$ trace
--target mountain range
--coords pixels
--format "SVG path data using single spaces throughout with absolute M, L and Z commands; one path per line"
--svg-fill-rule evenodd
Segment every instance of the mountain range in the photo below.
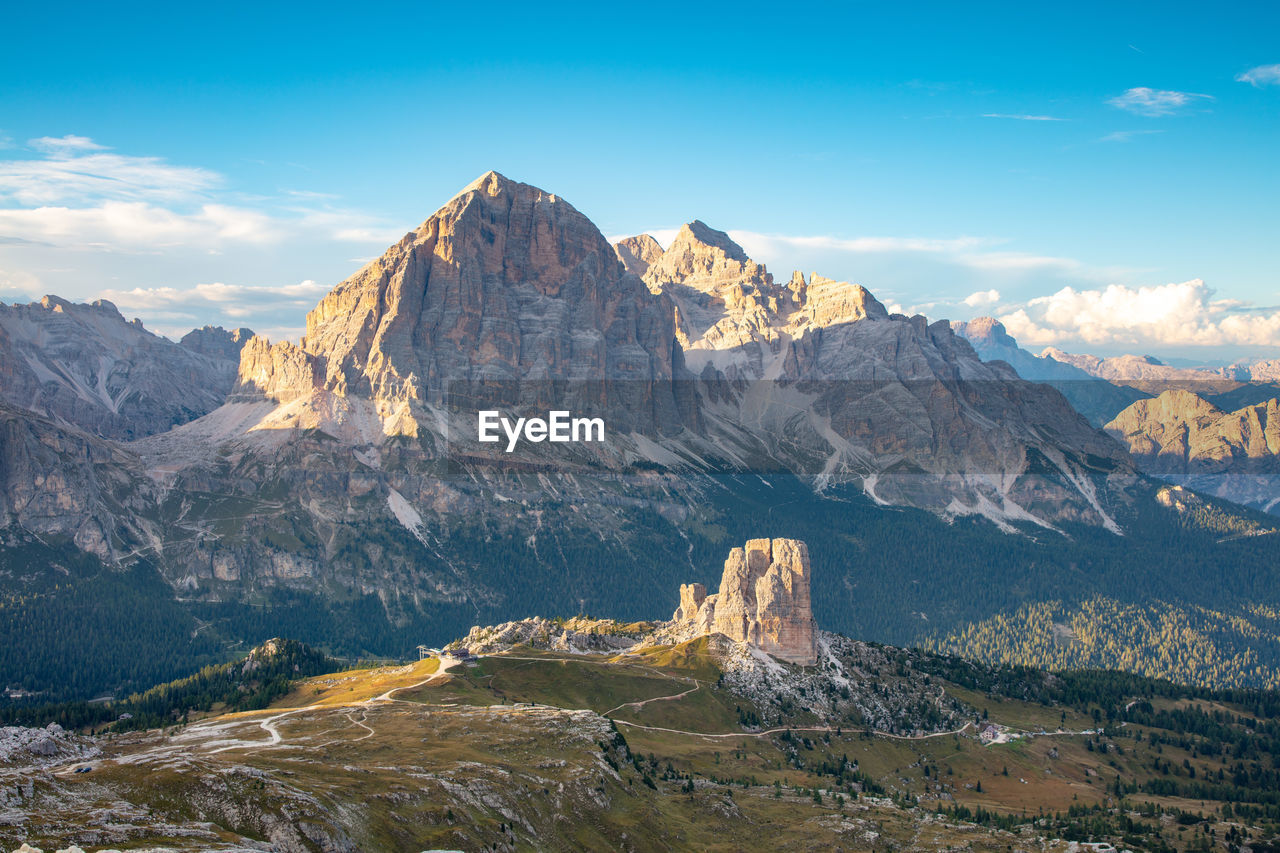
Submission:
M 812 549 L 814 611 L 825 626 L 870 639 L 909 643 L 1036 602 L 1106 596 L 1232 609 L 1274 598 L 1277 539 L 1268 517 L 1222 502 L 1194 516 L 1156 499 L 1162 485 L 1099 418 L 1146 397 L 1061 362 L 1034 376 L 1003 329 L 892 314 L 862 286 L 798 272 L 780 281 L 723 233 L 695 219 L 665 249 L 645 234 L 610 244 L 589 219 L 560 197 L 490 171 L 319 301 L 298 344 L 206 327 L 174 345 L 125 320 L 107 303 L 79 307 L 53 298 L 0 313 L 0 373 L 5 379 L 0 456 L 6 536 L 0 559 L 4 590 L 38 624 L 72 593 L 33 566 L 88 556 L 100 566 L 66 571 L 71 588 L 133 571 L 152 579 L 133 606 L 176 607 L 192 635 L 189 656 L 216 656 L 218 648 L 285 633 L 344 654 L 402 654 L 418 642 L 458 637 L 470 626 L 537 614 L 601 610 L 629 619 L 672 612 L 680 582 L 714 583 L 724 544 L 762 536 L 804 538 Z M 528 415 L 560 409 L 603 420 L 602 443 L 523 443 L 513 451 L 476 440 L 480 409 Z M 52 681 L 19 677 L 32 661 L 15 652 L 0 678 L 48 692 Z M 103 617 L 103 631 L 132 631 L 123 614 Z

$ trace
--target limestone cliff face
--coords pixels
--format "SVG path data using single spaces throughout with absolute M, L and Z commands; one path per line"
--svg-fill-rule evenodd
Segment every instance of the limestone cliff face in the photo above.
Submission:
M 0 528 L 14 524 L 40 535 L 67 536 L 76 546 L 105 560 L 113 560 L 150 538 L 155 530 L 144 520 L 155 499 L 136 459 L 119 445 L 50 419 L 0 402 Z
M 320 359 L 288 341 L 273 345 L 264 337 L 252 336 L 240 351 L 240 363 L 236 387 L 229 399 L 234 402 L 250 402 L 257 399 L 268 399 L 274 402 L 287 403 L 313 393 L 322 379 Z
M 451 395 L 516 402 L 547 396 L 549 388 L 590 394 L 579 383 L 610 380 L 609 399 L 557 401 L 570 409 L 606 409 L 612 429 L 653 433 L 677 428 L 680 418 L 669 381 L 680 369 L 670 311 L 634 276 L 626 273 L 614 249 L 590 221 L 560 197 L 490 172 L 474 182 L 379 258 L 336 287 L 309 314 L 301 351 L 317 365 L 317 388 L 342 398 L 357 397 L 370 402 L 389 433 L 415 431 L 427 405 L 440 404 Z M 253 359 L 242 363 L 241 384 L 270 378 L 260 365 L 298 358 L 295 354 L 269 356 L 256 351 Z M 279 389 L 269 383 L 258 389 L 271 400 L 298 396 L 296 387 Z M 297 378 L 297 370 L 273 371 L 285 382 Z M 245 375 L 245 370 L 259 370 L 257 379 Z
M 811 665 L 817 660 L 816 625 L 812 615 L 810 596 L 810 568 L 808 550 L 804 541 L 778 538 L 749 540 L 743 548 L 734 548 L 726 561 L 719 591 L 708 596 L 702 584 L 683 585 L 680 590 L 681 604 L 674 614 L 672 627 L 678 636 L 688 637 L 717 632 L 739 642 L 747 642 L 780 659 L 803 665 Z
M 1226 413 L 1201 397 L 1188 391 L 1166 391 L 1155 398 L 1136 402 L 1107 425 L 1107 431 L 1125 444 L 1145 472 L 1267 511 L 1275 511 L 1280 501 L 1280 401 L 1274 399 Z
M 26 305 L 0 304 L 0 397 L 8 403 L 109 439 L 130 440 L 160 432 L 204 415 L 222 404 L 235 379 L 236 356 L 183 347 L 146 330 L 138 321 L 127 322 L 112 303 L 103 300 L 81 305 L 50 295 L 38 302 Z

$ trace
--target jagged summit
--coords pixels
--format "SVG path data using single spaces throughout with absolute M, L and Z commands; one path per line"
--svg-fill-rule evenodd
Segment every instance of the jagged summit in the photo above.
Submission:
M 725 232 L 714 229 L 699 220 L 695 219 L 681 228 L 673 242 L 673 246 L 682 244 L 695 242 L 705 246 L 720 250 L 728 258 L 742 262 L 746 262 L 750 260 L 742 247 L 738 244 Z
M 662 256 L 664 250 L 657 240 L 647 233 L 621 239 L 615 245 L 615 249 L 627 272 L 643 277 L 650 266 Z
M 984 348 L 995 347 L 1007 348 L 1017 346 L 1017 341 L 1007 333 L 1005 326 L 996 318 L 988 316 L 982 316 L 966 321 L 953 321 L 951 325 L 955 332 L 969 340 L 981 354 Z
M 235 378 L 236 356 L 194 352 L 147 330 L 139 320 L 126 320 L 112 302 L 100 299 L 90 303 L 77 303 L 48 294 L 37 303 L 8 305 L 0 302 L 0 400 L 105 438 L 130 440 L 161 432 L 210 412 L 222 404 Z
M 631 424 L 648 432 L 673 426 L 676 420 L 670 389 L 656 391 L 651 385 L 676 373 L 671 312 L 634 277 L 626 274 L 613 247 L 588 218 L 559 196 L 488 171 L 379 257 L 328 293 L 308 315 L 303 346 L 245 347 L 238 395 L 257 393 L 275 401 L 310 400 L 285 422 L 315 427 L 334 410 L 331 402 L 369 401 L 384 434 L 416 435 L 425 407 L 442 401 L 450 387 L 503 384 L 513 394 L 537 394 L 543 382 L 626 378 L 637 398 L 613 411 L 620 429 Z
M 538 187 L 511 179 L 494 170 L 489 170 L 460 190 L 449 202 L 473 192 L 478 192 L 491 197 L 495 197 L 507 193 L 534 197 L 538 200 L 565 203 L 562 198 L 547 192 Z
M 744 250 L 725 233 L 711 228 L 700 221 L 696 220 L 683 226 L 661 257 L 652 262 L 645 275 L 646 280 L 654 290 L 668 289 L 676 283 L 705 292 L 716 292 L 724 285 L 735 285 L 747 290 L 774 293 L 773 279 L 764 266 L 750 259 Z

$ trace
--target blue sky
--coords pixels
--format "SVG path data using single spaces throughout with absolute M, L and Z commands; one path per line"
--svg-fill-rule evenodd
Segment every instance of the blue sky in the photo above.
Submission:
M 490 167 L 565 196 L 611 236 L 650 230 L 661 236 L 694 217 L 731 232 L 779 276 L 798 268 L 865 283 L 885 302 L 935 317 L 1003 316 L 1027 346 L 1209 358 L 1280 356 L 1280 167 L 1280 8 L 1270 4 L 988 4 L 716 5 L 358 4 L 266 7 L 74 4 L 8 9 L 0 81 L 0 300 L 24 300 L 48 291 L 83 300 L 104 294 L 166 334 L 205 322 L 244 324 L 279 336 L 293 334 L 320 295 Z

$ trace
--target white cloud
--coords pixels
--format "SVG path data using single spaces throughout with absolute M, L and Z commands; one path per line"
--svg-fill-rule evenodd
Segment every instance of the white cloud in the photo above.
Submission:
M 66 135 L 62 137 L 40 137 L 29 141 L 29 145 L 36 150 L 52 154 L 65 156 L 78 151 L 104 150 L 105 146 L 95 143 L 91 138 L 75 135 Z
M 226 191 L 224 177 L 206 169 L 173 165 L 158 157 L 118 154 L 82 135 L 30 139 L 28 149 L 38 155 L 0 161 L 0 233 L 11 243 L 28 243 L 80 250 L 155 253 L 174 248 L 209 252 L 235 245 L 262 246 L 291 240 L 320 239 L 384 246 L 398 240 L 404 232 L 384 227 L 361 214 L 328 206 L 326 194 L 294 190 L 284 191 L 290 206 L 271 208 L 270 199 L 248 198 Z M 297 207 L 298 201 L 321 203 L 319 208 Z
M 1157 134 L 1164 133 L 1164 130 L 1154 129 L 1146 129 L 1144 130 L 1137 130 L 1115 131 L 1100 138 L 1099 141 L 1104 142 L 1119 142 L 1124 143 L 1132 141 L 1134 137 L 1145 135 Z
M 1024 121 L 1045 122 L 1057 122 L 1066 121 L 1066 119 L 1045 115 L 1023 114 L 1005 114 L 989 113 L 981 116 L 985 118 L 1007 119 Z
M 964 304 L 974 308 L 992 305 L 1000 300 L 1001 295 L 999 291 L 994 289 L 983 291 L 978 291 L 971 294 L 963 300 Z
M 221 185 L 220 175 L 203 169 L 170 165 L 158 157 L 140 157 L 109 153 L 101 146 L 84 137 L 69 136 L 58 139 L 44 138 L 31 140 L 29 146 L 44 156 L 0 161 L 0 202 L 25 206 L 47 205 L 70 202 L 81 204 L 106 200 L 168 202 L 189 201 Z
M 840 238 L 828 236 L 803 236 L 763 234 L 749 231 L 729 230 L 728 234 L 750 254 L 766 255 L 780 247 L 861 253 L 910 252 L 942 253 L 955 252 L 980 246 L 991 241 L 973 237 L 945 238 L 895 237 L 881 237 L 873 236 L 850 238 Z
M 214 248 L 226 242 L 269 244 L 278 240 L 282 232 L 281 225 L 263 212 L 217 204 L 205 204 L 186 214 L 145 202 L 108 201 L 96 206 L 81 208 L 47 206 L 28 209 L 0 209 L 0 232 L 12 239 L 73 249 L 104 249 L 108 251 L 152 252 L 173 246 Z
M 1235 81 L 1248 83 L 1259 88 L 1268 85 L 1280 85 L 1280 64 L 1270 64 L 1257 66 L 1239 74 L 1235 77 Z
M 1140 115 L 1150 117 L 1158 117 L 1178 114 L 1197 102 L 1204 100 L 1215 100 L 1211 95 L 1177 91 L 1152 89 L 1148 87 L 1138 87 L 1129 89 L 1121 95 L 1109 99 L 1107 103 L 1118 108 Z
M 303 331 L 297 324 L 329 290 L 328 286 L 309 280 L 294 284 L 275 287 L 234 285 L 221 282 L 203 283 L 184 288 L 162 287 L 103 290 L 94 297 L 110 300 L 127 316 L 142 316 L 149 328 L 175 338 L 189 330 L 207 323 L 229 327 L 245 325 L 275 340 L 298 337 Z
M 1025 344 L 1044 345 L 1075 341 L 1108 346 L 1273 346 L 1280 345 L 1280 309 L 1252 309 L 1235 300 L 1213 300 L 1213 291 L 1199 278 L 1185 282 L 1134 288 L 1116 284 L 1090 291 L 1066 287 L 1049 296 L 1034 298 L 1000 317 L 1010 334 Z
M 1051 270 L 1062 272 L 1078 271 L 1083 266 L 1075 259 L 1007 251 L 989 251 L 978 253 L 966 253 L 955 257 L 958 263 L 981 271 L 993 273 L 1020 273 Z

